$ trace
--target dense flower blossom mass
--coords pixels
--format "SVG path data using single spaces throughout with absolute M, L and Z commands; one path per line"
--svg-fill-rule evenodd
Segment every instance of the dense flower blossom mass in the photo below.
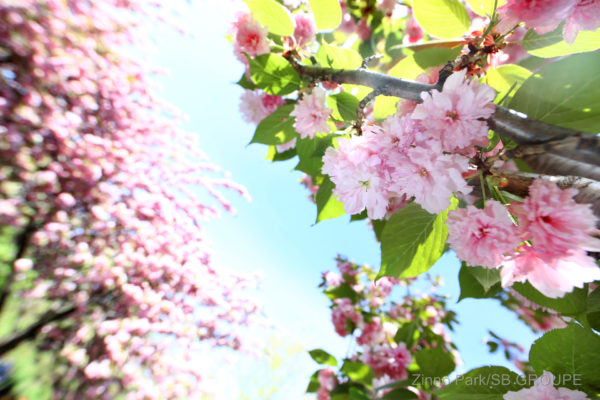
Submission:
M 143 45 L 136 28 L 168 11 L 157 2 L 111 0 L 21 1 L 0 2 L 0 225 L 13 229 L 20 247 L 13 280 L 20 283 L 12 293 L 30 310 L 56 306 L 74 306 L 74 310 L 63 323 L 46 325 L 35 340 L 41 349 L 53 349 L 56 369 L 50 372 L 55 399 L 109 399 L 118 391 L 128 399 L 202 398 L 214 391 L 203 369 L 203 346 L 245 347 L 241 326 L 251 321 L 259 308 L 248 292 L 253 286 L 252 280 L 214 270 L 202 223 L 217 216 L 222 208 L 234 212 L 220 189 L 229 189 L 247 197 L 246 189 L 222 176 L 199 149 L 196 135 L 180 130 L 171 110 L 149 91 L 148 69 L 122 53 L 125 46 Z M 264 32 L 245 19 L 238 22 L 238 36 L 246 52 L 260 53 L 269 50 L 262 43 Z M 215 203 L 198 201 L 197 194 L 206 189 Z M 21 283 L 32 280 L 32 287 Z
M 329 133 L 331 129 L 328 123 L 332 110 L 326 106 L 326 94 L 325 90 L 316 86 L 310 94 L 305 94 L 302 98 L 296 105 L 290 115 L 295 117 L 294 127 L 299 134 L 301 138 L 309 137 L 313 139 L 316 133 Z

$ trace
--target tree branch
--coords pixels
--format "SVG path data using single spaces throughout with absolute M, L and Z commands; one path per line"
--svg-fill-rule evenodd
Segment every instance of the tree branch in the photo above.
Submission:
M 556 183 L 561 189 L 570 188 L 576 188 L 579 192 L 574 198 L 576 202 L 580 203 L 591 204 L 594 214 L 600 217 L 600 182 L 595 180 L 590 179 L 577 176 L 554 176 L 523 172 L 519 171 L 510 171 L 499 168 L 491 168 L 490 173 L 494 176 L 501 178 L 506 178 L 505 182 L 507 186 L 503 186 L 502 189 L 514 194 L 524 197 L 528 195 L 529 187 L 535 179 L 540 178 L 547 181 Z
M 29 340 L 35 339 L 42 328 L 47 324 L 58 321 L 66 317 L 76 310 L 76 306 L 71 305 L 59 310 L 51 310 L 42 315 L 39 320 L 20 332 L 14 333 L 0 342 L 0 356 L 1 356 L 13 349 L 23 342 Z
M 496 110 L 487 121 L 489 127 L 501 135 L 521 145 L 549 144 L 541 154 L 523 156 L 524 160 L 529 163 L 533 170 L 541 174 L 574 175 L 596 180 L 600 180 L 600 142 L 597 137 L 573 130 L 553 125 L 530 118 L 526 115 L 517 111 L 496 105 Z M 421 93 L 430 91 L 434 89 L 441 90 L 443 79 L 434 85 L 410 81 L 363 69 L 355 70 L 343 70 L 302 65 L 297 62 L 292 56 L 287 58 L 300 75 L 313 81 L 331 81 L 341 84 L 355 84 L 370 87 L 378 91 L 378 94 L 397 97 L 421 103 Z M 578 138 L 581 144 L 568 149 L 556 148 L 552 145 L 566 138 Z
M 15 261 L 23 257 L 26 251 L 32 236 L 37 231 L 38 227 L 31 219 L 30 221 L 23 231 L 17 236 L 16 241 L 17 250 L 12 262 L 9 266 L 10 269 L 0 292 L 0 311 L 1 313 L 10 294 L 12 284 L 15 275 L 14 264 Z

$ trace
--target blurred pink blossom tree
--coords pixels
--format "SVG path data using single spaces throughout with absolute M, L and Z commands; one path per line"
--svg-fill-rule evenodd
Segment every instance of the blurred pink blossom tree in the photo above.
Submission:
M 0 356 L 26 341 L 34 340 L 39 349 L 55 351 L 54 397 L 62 399 L 112 399 L 122 393 L 129 399 L 201 398 L 211 392 L 210 382 L 202 374 L 199 348 L 206 344 L 244 350 L 243 326 L 259 318 L 259 308 L 250 295 L 254 280 L 214 270 L 201 224 L 219 215 L 219 208 L 234 212 L 221 190 L 225 189 L 247 197 L 245 188 L 225 178 L 200 150 L 194 134 L 179 129 L 175 112 L 149 91 L 149 69 L 128 55 L 132 47 L 143 45 L 142 24 L 168 15 L 161 2 L 138 0 L 17 0 L 1 0 L 0 5 L 0 222 L 2 237 L 10 239 L 15 248 L 0 294 L 0 311 L 11 307 L 11 299 L 19 299 L 27 309 L 43 307 L 36 322 L 0 341 Z

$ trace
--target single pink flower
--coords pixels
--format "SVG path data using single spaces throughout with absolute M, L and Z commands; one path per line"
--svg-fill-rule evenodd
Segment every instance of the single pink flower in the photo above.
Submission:
M 406 156 L 398 158 L 391 176 L 392 183 L 390 190 L 398 194 L 404 194 L 409 198 L 414 196 L 416 202 L 422 206 L 428 212 L 436 214 L 446 210 L 450 205 L 450 196 L 457 191 L 467 195 L 472 189 L 467 184 L 461 173 L 468 171 L 468 159 L 458 154 L 443 154 L 436 140 L 429 140 L 419 143 L 417 147 L 411 148 L 406 152 Z
M 578 204 L 572 198 L 579 192 L 575 189 L 560 189 L 555 183 L 545 181 L 541 179 L 536 179 L 529 188 L 529 194 L 523 203 L 518 203 L 511 206 L 511 210 L 518 219 L 520 232 L 525 240 L 531 238 L 537 248 L 543 247 L 545 252 L 559 257 L 571 250 L 579 249 L 593 251 L 600 251 L 600 240 L 591 236 L 596 230 L 597 217 L 593 214 L 590 204 Z
M 332 310 L 332 320 L 336 333 L 343 337 L 347 336 L 351 332 L 347 331 L 348 321 L 356 327 L 362 325 L 363 321 L 362 315 L 356 308 L 349 298 L 342 298 L 335 300 L 336 304 Z
M 299 134 L 301 138 L 309 137 L 314 138 L 315 133 L 322 132 L 329 133 L 331 129 L 327 123 L 328 119 L 332 112 L 326 105 L 326 91 L 319 87 L 315 87 L 311 94 L 306 94 L 296 105 L 290 115 L 296 117 L 294 127 Z
M 583 251 L 572 251 L 560 257 L 545 251 L 545 248 L 537 249 L 535 245 L 531 247 L 522 247 L 517 254 L 507 259 L 504 263 L 501 272 L 502 287 L 509 287 L 515 282 L 523 282 L 527 280 L 534 287 L 547 297 L 554 298 L 562 297 L 567 293 L 572 292 L 575 287 L 581 288 L 585 283 L 600 280 L 600 268 L 596 265 L 595 260 Z
M 511 254 L 520 241 L 516 227 L 510 218 L 507 209 L 500 202 L 493 200 L 488 200 L 482 210 L 470 205 L 465 208 L 450 211 L 446 222 L 448 226 L 448 242 L 459 258 L 472 266 L 481 266 L 489 268 L 497 268 L 504 260 L 504 254 Z
M 305 45 L 313 39 L 315 35 L 316 31 L 316 26 L 313 15 L 310 13 L 299 12 L 294 15 L 295 21 L 295 29 L 293 35 L 296 41 L 297 45 L 301 47 Z
M 555 389 L 554 384 L 555 376 L 550 372 L 544 371 L 543 375 L 534 381 L 534 386 L 516 392 L 512 391 L 507 392 L 503 397 L 504 400 L 588 400 L 587 396 L 584 392 L 563 388 Z
M 498 8 L 498 12 L 502 19 L 499 28 L 501 32 L 508 31 L 521 22 L 525 22 L 526 26 L 533 29 L 539 34 L 544 34 L 553 31 L 563 21 L 569 16 L 578 0 L 508 0 L 506 4 Z
M 434 90 L 430 93 L 422 93 L 423 103 L 416 106 L 411 118 L 420 120 L 424 128 L 432 135 L 441 141 L 443 150 L 449 152 L 461 151 L 475 145 L 485 147 L 488 143 L 488 127 L 486 122 L 480 119 L 487 119 L 495 110 L 493 103 L 496 93 L 491 87 L 474 81 L 470 82 L 465 81 L 466 70 L 462 70 L 451 75 L 446 81 L 441 92 Z
M 258 90 L 245 90 L 240 99 L 240 103 L 239 107 L 243 118 L 246 122 L 257 124 L 261 122 L 264 118 L 270 114 L 281 105 L 285 103 L 282 97 L 268 94 Z
M 371 323 L 366 324 L 363 326 L 361 335 L 357 338 L 357 343 L 360 345 L 371 347 L 382 343 L 385 339 L 385 335 L 381 321 L 379 317 L 374 317 Z
M 566 20 L 563 30 L 563 38 L 569 43 L 573 43 L 577 35 L 580 30 L 593 31 L 600 27 L 600 0 L 579 0 L 573 9 L 572 12 Z
M 389 185 L 386 167 L 381 156 L 379 136 L 372 133 L 366 133 L 361 136 L 354 136 L 348 139 L 343 138 L 338 140 L 339 148 L 331 147 L 327 149 L 323 158 L 323 173 L 328 174 L 335 185 L 334 192 L 344 204 L 345 211 L 349 214 L 358 214 L 366 208 L 370 219 L 380 219 L 385 216 L 390 196 L 388 189 Z
M 416 43 L 424 37 L 424 31 L 418 23 L 414 16 L 412 16 L 407 19 L 406 23 L 405 34 L 407 35 L 409 43 Z
M 250 13 L 243 13 L 238 15 L 233 24 L 234 38 L 234 47 L 235 53 L 245 58 L 242 53 L 246 53 L 250 56 L 253 57 L 257 55 L 269 53 L 270 49 L 267 37 L 268 31 L 266 28 L 261 26 L 259 22 L 254 19 Z
M 402 380 L 408 377 L 407 369 L 406 369 L 411 362 L 412 358 L 404 343 L 400 343 L 397 347 L 393 348 L 387 345 L 378 345 L 364 352 L 360 360 L 372 368 L 377 378 L 387 374 L 392 380 Z

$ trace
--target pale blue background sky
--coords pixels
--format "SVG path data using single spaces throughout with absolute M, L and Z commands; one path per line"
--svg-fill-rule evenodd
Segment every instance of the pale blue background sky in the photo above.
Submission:
M 189 118 L 184 128 L 198 133 L 204 150 L 214 162 L 231 172 L 233 179 L 247 187 L 253 199 L 251 203 L 235 198 L 238 214 L 208 224 L 206 228 L 213 243 L 215 265 L 220 268 L 249 272 L 259 270 L 264 272 L 263 288 L 258 294 L 271 321 L 281 336 L 292 342 L 299 342 L 307 349 L 321 347 L 341 358 L 345 354 L 347 342 L 336 336 L 331 325 L 328 301 L 317 288 L 323 271 L 335 268 L 334 257 L 338 252 L 357 262 L 378 266 L 381 253 L 371 231 L 364 222 L 349 223 L 347 216 L 313 225 L 316 213 L 315 205 L 307 200 L 308 193 L 299 182 L 303 174 L 293 171 L 296 160 L 279 163 L 265 162 L 266 145 L 248 145 L 255 127 L 242 121 L 237 107 L 242 90 L 234 84 L 242 74 L 243 68 L 233 55 L 231 45 L 225 38 L 233 15 L 231 4 L 228 0 L 195 0 L 183 18 L 194 37 L 182 37 L 172 31 L 160 30 L 154 62 L 170 71 L 170 75 L 160 78 L 162 96 L 182 110 Z M 447 285 L 440 290 L 453 296 L 448 307 L 458 312 L 460 324 L 452 335 L 460 350 L 464 363 L 458 372 L 488 364 L 509 366 L 501 354 L 490 356 L 483 342 L 489 329 L 511 340 L 520 341 L 527 349 L 535 338 L 531 331 L 494 301 L 468 299 L 455 305 L 459 293 L 457 278 L 460 263 L 454 256 L 447 255 L 441 259 L 431 271 L 444 277 Z M 219 367 L 219 378 L 227 387 L 220 397 L 224 399 L 236 399 L 238 390 L 247 389 L 249 379 L 257 374 L 260 363 L 246 360 Z M 307 355 L 302 355 L 284 391 L 277 399 L 300 399 L 309 377 L 317 367 Z M 217 362 L 210 358 L 208 364 Z

